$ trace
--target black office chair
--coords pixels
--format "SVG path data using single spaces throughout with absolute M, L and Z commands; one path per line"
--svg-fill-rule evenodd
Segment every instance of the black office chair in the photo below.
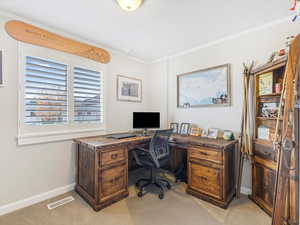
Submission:
M 162 171 L 162 167 L 169 166 L 170 162 L 169 139 L 172 133 L 172 129 L 167 130 L 162 130 L 156 131 L 149 145 L 149 149 L 141 148 L 137 148 L 133 150 L 133 154 L 136 161 L 138 165 L 142 167 L 150 170 L 150 178 L 144 178 L 140 179 L 136 182 L 136 186 L 139 188 L 138 197 L 142 197 L 145 193 L 144 192 L 145 188 L 150 185 L 154 185 L 160 189 L 159 198 L 162 199 L 164 198 L 164 189 L 163 184 L 169 189 L 171 189 L 171 185 L 167 180 L 162 178 L 158 176 L 158 171 Z M 147 182 L 142 185 L 140 184 L 143 182 Z

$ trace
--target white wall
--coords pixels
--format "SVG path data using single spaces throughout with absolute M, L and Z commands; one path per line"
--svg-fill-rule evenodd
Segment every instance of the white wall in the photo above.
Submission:
M 285 47 L 285 38 L 291 35 L 297 34 L 300 30 L 300 22 L 293 23 L 285 21 L 271 25 L 266 26 L 256 30 L 246 32 L 241 35 L 224 40 L 206 47 L 200 48 L 194 51 L 184 54 L 172 57 L 152 65 L 150 72 L 150 77 L 156 79 L 151 81 L 149 89 L 153 90 L 150 97 L 153 107 L 162 106 L 162 113 L 166 114 L 162 117 L 169 119 L 167 123 L 174 122 L 188 122 L 196 124 L 202 128 L 207 128 L 211 127 L 231 130 L 236 132 L 240 132 L 242 105 L 242 79 L 243 69 L 242 62 L 250 63 L 252 59 L 259 63 L 265 63 L 271 54 L 273 52 Z M 232 106 L 228 107 L 188 108 L 190 109 L 177 108 L 177 75 L 227 63 L 231 63 L 231 79 L 232 101 Z M 243 186 L 247 188 L 251 188 L 250 177 L 250 166 L 248 163 L 245 168 Z M 159 98 L 158 95 L 165 96 L 165 89 L 168 89 L 167 106 L 165 98 Z M 165 67 L 169 68 L 166 73 Z
M 75 179 L 75 160 L 74 147 L 71 140 L 67 141 L 23 146 L 21 147 L 16 145 L 16 137 L 18 133 L 18 128 L 17 124 L 18 116 L 18 45 L 17 41 L 8 36 L 4 29 L 4 25 L 8 18 L 0 16 L 0 48 L 3 52 L 3 69 L 5 81 L 5 86 L 0 88 L 0 192 L 0 207 L 13 202 L 20 200 L 61 187 L 74 183 Z M 147 96 L 147 88 L 144 84 L 143 93 L 143 103 L 137 103 L 118 102 L 116 99 L 116 75 L 119 74 L 136 77 L 142 79 L 145 85 L 148 73 L 148 66 L 117 53 L 112 53 L 112 61 L 108 64 L 107 83 L 108 92 L 107 127 L 107 131 L 124 131 L 132 128 L 131 122 L 127 119 L 132 117 L 132 111 L 147 110 L 148 103 Z

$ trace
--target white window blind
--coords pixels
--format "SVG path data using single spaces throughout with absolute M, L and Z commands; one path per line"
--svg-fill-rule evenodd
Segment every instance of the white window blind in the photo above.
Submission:
M 25 71 L 25 119 L 25 123 L 30 125 L 35 124 L 39 125 L 48 124 L 59 124 L 67 122 L 67 74 L 67 65 L 52 61 L 29 56 L 26 56 Z
M 74 67 L 74 89 L 73 87 L 74 93 L 74 120 L 77 122 L 103 122 L 103 86 L 101 73 L 93 70 L 85 69 L 78 67 Z

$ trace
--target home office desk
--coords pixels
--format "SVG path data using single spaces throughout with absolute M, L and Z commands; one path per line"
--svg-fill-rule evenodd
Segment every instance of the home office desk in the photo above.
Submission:
M 97 211 L 128 196 L 128 152 L 137 147 L 146 147 L 151 140 L 151 136 L 140 136 L 122 139 L 115 139 L 109 138 L 110 135 L 93 137 L 74 139 L 77 146 L 77 166 L 76 185 L 75 190 Z M 235 153 L 237 141 L 226 141 L 222 139 L 213 139 L 189 136 L 172 135 L 170 141 L 171 151 L 176 151 L 176 149 L 187 151 L 188 168 L 187 171 L 188 182 L 187 193 L 210 202 L 222 208 L 226 208 L 235 195 Z

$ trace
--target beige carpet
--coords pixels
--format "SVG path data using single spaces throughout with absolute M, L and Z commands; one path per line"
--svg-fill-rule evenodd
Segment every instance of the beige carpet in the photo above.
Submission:
M 267 225 L 272 223 L 270 217 L 244 196 L 241 199 L 233 201 L 228 209 L 224 210 L 186 194 L 184 184 L 174 185 L 173 189 L 167 192 L 164 200 L 159 200 L 157 195 L 149 193 L 142 198 L 137 198 L 135 188 L 131 185 L 129 197 L 99 212 L 94 212 L 88 204 L 78 196 L 74 191 L 17 211 L 0 217 L 0 225 Z M 70 195 L 72 195 L 76 200 L 53 210 L 48 210 L 46 206 L 49 203 Z

